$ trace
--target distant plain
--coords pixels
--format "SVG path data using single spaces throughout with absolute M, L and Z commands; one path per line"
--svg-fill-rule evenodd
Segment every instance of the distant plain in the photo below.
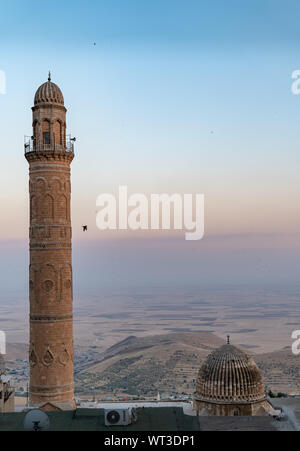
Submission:
M 283 289 L 231 287 L 227 288 L 212 289 L 190 288 L 185 290 L 162 288 L 138 290 L 126 290 L 121 292 L 105 291 L 93 296 L 74 295 L 74 324 L 75 344 L 85 346 L 95 346 L 102 351 L 131 335 L 142 337 L 158 334 L 167 334 L 173 332 L 211 332 L 223 339 L 230 335 L 232 344 L 240 345 L 256 353 L 264 353 L 281 349 L 292 344 L 291 333 L 300 328 L 300 315 L 299 290 L 295 288 Z M 2 296 L 0 302 L 0 329 L 6 331 L 8 343 L 28 343 L 28 299 L 26 294 L 22 296 Z

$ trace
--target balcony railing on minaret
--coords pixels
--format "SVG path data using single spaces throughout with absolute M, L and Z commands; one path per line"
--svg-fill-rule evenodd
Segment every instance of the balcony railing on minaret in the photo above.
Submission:
M 68 135 L 67 139 L 65 144 L 56 143 L 52 144 L 46 144 L 35 141 L 37 140 L 33 137 L 25 136 L 24 139 L 24 149 L 25 155 L 31 152 L 47 152 L 51 153 L 55 152 L 56 153 L 67 152 L 74 153 L 74 143 L 76 140 L 75 138 L 71 138 L 71 135 Z

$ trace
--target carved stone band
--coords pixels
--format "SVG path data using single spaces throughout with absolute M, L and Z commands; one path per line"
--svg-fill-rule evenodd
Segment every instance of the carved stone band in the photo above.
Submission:
M 30 317 L 30 321 L 33 322 L 47 322 L 45 323 L 53 322 L 72 321 L 73 319 L 73 314 L 52 314 L 54 315 L 48 314 L 31 314 Z

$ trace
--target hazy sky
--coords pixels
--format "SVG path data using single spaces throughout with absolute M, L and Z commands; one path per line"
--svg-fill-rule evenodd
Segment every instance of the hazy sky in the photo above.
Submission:
M 27 251 L 28 217 L 28 165 L 23 156 L 23 134 L 31 135 L 31 108 L 35 91 L 47 78 L 48 69 L 63 92 L 68 113 L 68 131 L 77 137 L 76 157 L 72 165 L 72 200 L 75 273 L 78 285 L 85 289 L 90 280 L 94 290 L 101 289 L 101 285 L 196 283 L 205 280 L 262 282 L 269 281 L 296 282 L 299 277 L 299 231 L 300 221 L 299 192 L 299 147 L 300 97 L 291 94 L 292 72 L 300 67 L 300 3 L 295 0 L 221 0 L 205 1 L 151 0 L 53 1 L 49 2 L 12 0 L 1 4 L 0 31 L 0 70 L 6 71 L 7 93 L 0 96 L 1 158 L 1 235 L 0 239 L 2 287 L 9 289 L 12 281 L 12 267 L 18 270 L 19 278 L 14 287 L 26 287 L 28 258 Z M 183 237 L 166 233 L 103 234 L 95 227 L 96 197 L 103 192 L 115 192 L 124 183 L 131 193 L 204 193 L 206 198 L 206 239 L 196 243 L 186 243 Z M 86 222 L 90 231 L 83 236 L 80 226 Z

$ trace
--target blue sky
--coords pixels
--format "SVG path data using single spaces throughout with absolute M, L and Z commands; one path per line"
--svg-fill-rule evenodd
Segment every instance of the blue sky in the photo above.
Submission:
M 253 0 L 249 1 L 229 0 L 225 3 L 221 0 L 213 0 L 209 2 L 194 0 L 154 0 L 150 2 L 142 2 L 138 0 L 89 0 L 85 2 L 79 0 L 53 1 L 48 6 L 36 0 L 26 2 L 13 0 L 6 3 L 2 10 L 3 23 L 1 29 L 4 36 L 11 32 L 10 42 L 21 36 L 26 42 L 33 41 L 38 37 L 40 42 L 58 41 L 62 38 L 65 44 L 83 44 L 83 38 L 90 39 L 96 38 L 102 41 L 129 44 L 170 45 L 201 44 L 206 48 L 211 47 L 236 48 L 245 44 L 249 47 L 254 47 L 263 40 L 265 46 L 278 44 L 283 46 L 299 36 L 297 16 L 299 12 L 299 3 L 295 0 Z
M 237 236 L 236 243 L 230 240 L 232 252 L 241 248 L 261 249 L 262 235 L 273 235 L 269 248 L 278 247 L 277 235 L 281 237 L 279 254 L 294 268 L 294 257 L 289 261 L 289 251 L 298 245 L 300 216 L 299 205 L 299 143 L 300 97 L 291 94 L 291 73 L 300 67 L 300 4 L 296 1 L 261 0 L 197 1 L 160 0 L 144 1 L 127 0 L 47 2 L 13 0 L 2 5 L 0 23 L 0 69 L 5 71 L 7 79 L 7 95 L 0 95 L 1 148 L 3 152 L 1 185 L 2 225 L 1 239 L 26 241 L 28 220 L 27 163 L 23 157 L 23 134 L 31 134 L 31 108 L 35 91 L 46 79 L 50 68 L 53 79 L 62 89 L 68 111 L 68 130 L 77 137 L 76 158 L 72 164 L 74 244 L 82 245 L 81 223 L 90 223 L 90 240 L 102 240 L 95 224 L 95 201 L 98 193 L 115 191 L 120 184 L 127 184 L 131 192 L 200 192 L 206 194 L 206 236 Z M 189 248 L 185 257 L 195 267 L 194 252 L 206 262 L 201 251 L 201 244 L 197 243 L 193 249 Z M 257 236 L 256 243 L 247 244 L 249 235 Z M 133 269 L 141 264 L 138 258 L 131 262 Z M 164 235 L 165 244 L 168 256 L 169 243 Z M 154 265 L 146 268 L 150 276 Z M 274 278 L 278 279 L 278 272 L 274 270 Z M 239 236 L 245 237 L 242 245 Z

